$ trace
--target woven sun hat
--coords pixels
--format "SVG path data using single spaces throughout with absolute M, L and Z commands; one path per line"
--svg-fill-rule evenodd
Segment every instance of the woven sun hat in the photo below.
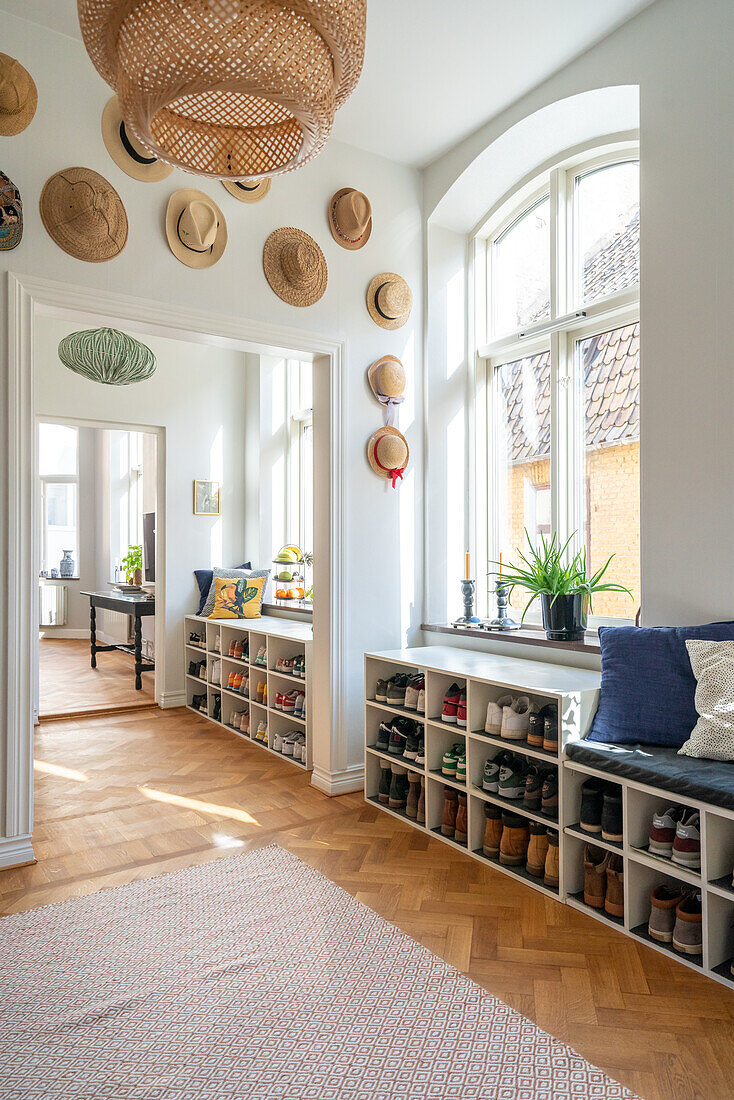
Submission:
M 321 249 L 315 240 L 301 229 L 285 227 L 274 231 L 265 242 L 263 253 L 263 267 L 268 282 L 275 293 L 284 301 L 292 305 L 302 307 L 312 305 L 322 297 L 326 289 L 328 273 L 326 261 Z
M 158 182 L 168 177 L 173 170 L 172 166 L 164 163 L 150 153 L 126 128 L 118 98 L 114 95 L 107 103 L 102 114 L 101 129 L 104 142 L 108 152 L 116 164 L 129 176 L 141 182 Z
M 370 202 L 364 194 L 352 188 L 343 188 L 331 197 L 329 208 L 329 227 L 336 242 L 346 249 L 355 250 L 362 248 L 368 242 L 372 228 L 372 214 Z
M 410 456 L 407 441 L 399 430 L 391 426 L 386 426 L 377 430 L 370 438 L 367 445 L 367 458 L 373 470 L 380 476 L 391 480 L 394 489 L 398 480 L 402 479 L 404 472 L 408 465 Z
M 0 53 L 0 136 L 14 136 L 25 130 L 32 120 L 37 109 L 37 91 L 35 83 L 29 73 L 20 62 L 4 53 Z
M 368 381 L 374 395 L 378 400 L 384 403 L 388 401 L 399 402 L 404 398 L 406 383 L 405 371 L 401 362 L 398 358 L 392 355 L 384 355 L 368 368 Z
M 23 229 L 22 201 L 19 190 L 5 174 L 0 171 L 0 251 L 9 251 L 15 248 L 21 241 Z
M 193 189 L 179 189 L 171 195 L 166 212 L 166 233 L 169 245 L 176 258 L 191 268 L 200 269 L 212 266 L 221 258 L 227 243 L 227 230 L 225 218 L 217 204 L 206 193 Z
M 125 246 L 128 234 L 128 222 L 125 208 L 117 192 L 107 180 L 93 170 L 81 167 L 71 167 L 56 173 L 45 183 L 40 200 L 40 213 L 45 228 L 57 245 L 70 255 L 78 259 L 90 262 L 103 262 L 118 256 Z
M 254 203 L 259 201 L 267 195 L 271 186 L 271 178 L 267 178 L 259 180 L 243 180 L 239 181 L 227 180 L 222 180 L 222 184 L 228 192 L 241 202 L 250 203 Z
M 392 330 L 402 327 L 409 318 L 413 302 L 412 292 L 406 281 L 396 273 L 386 272 L 376 276 L 371 280 L 367 292 L 367 308 L 373 320 L 381 327 Z

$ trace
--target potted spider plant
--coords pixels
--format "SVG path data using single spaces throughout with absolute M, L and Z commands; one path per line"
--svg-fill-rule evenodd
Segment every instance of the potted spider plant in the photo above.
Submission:
M 518 551 L 519 562 L 503 567 L 501 562 L 490 562 L 500 568 L 489 573 L 511 593 L 517 587 L 531 594 L 522 614 L 522 621 L 535 599 L 540 599 L 543 624 L 548 640 L 564 642 L 583 640 L 594 594 L 601 592 L 625 592 L 632 598 L 632 593 L 624 585 L 604 579 L 614 554 L 597 571 L 589 572 L 585 547 L 571 557 L 567 552 L 576 532 L 562 545 L 554 533 L 549 540 L 541 533 L 539 543 L 534 546 L 526 529 L 527 552 Z

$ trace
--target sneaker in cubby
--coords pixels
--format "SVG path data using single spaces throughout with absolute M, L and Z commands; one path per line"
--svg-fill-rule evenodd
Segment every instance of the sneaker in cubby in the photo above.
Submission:
M 296 740 L 294 744 L 294 750 L 293 755 L 295 759 L 304 763 L 306 759 L 306 745 L 305 736 L 301 733 Z
M 276 691 L 273 701 L 273 708 L 276 710 L 282 710 L 282 699 L 283 697 L 281 691 Z
M 266 664 L 266 645 L 261 645 L 255 658 L 254 663 L 259 666 L 264 667 Z
M 456 725 L 461 693 L 462 688 L 454 682 L 447 690 L 445 694 L 442 707 L 441 720 L 444 723 Z
M 242 715 L 240 723 L 240 730 L 249 736 L 250 732 L 250 717 L 249 710 L 242 712 Z
M 192 708 L 201 712 L 206 712 L 207 708 L 207 697 L 205 693 L 204 694 L 194 695 L 193 694 L 191 704 Z
M 243 675 L 242 678 L 239 690 L 241 695 L 249 698 L 249 685 L 250 681 L 248 675 Z
M 189 645 L 193 647 L 202 648 L 202 640 L 200 635 L 196 631 L 191 631 L 189 637 Z
M 281 708 L 284 713 L 292 715 L 295 713 L 296 699 L 298 694 L 295 689 L 287 693 L 286 693 L 281 696 L 282 704 Z
M 232 643 L 230 647 L 232 657 L 238 660 L 242 660 L 243 646 L 243 641 L 240 639 L 235 639 Z
M 294 756 L 294 746 L 300 735 L 297 731 L 292 731 L 283 738 L 283 755 L 290 756 Z
M 424 678 L 419 673 L 409 677 L 406 685 L 405 698 L 405 704 L 406 709 L 417 711 L 417 707 L 420 688 L 424 686 Z
M 207 677 L 207 670 L 206 661 L 202 661 L 199 665 L 199 670 L 198 674 L 200 680 L 206 681 Z
M 221 720 L 221 695 L 216 695 L 214 698 L 214 702 L 212 716 L 214 720 L 219 721 Z
M 219 633 L 216 634 L 213 649 L 214 653 L 221 653 L 221 638 Z
M 265 720 L 261 720 L 258 724 L 258 727 L 254 739 L 267 745 L 268 739 L 268 735 L 267 724 Z
M 423 735 L 419 739 L 418 749 L 415 761 L 416 766 L 421 767 L 425 767 L 425 745 Z
M 275 752 L 282 753 L 283 751 L 283 741 L 286 734 L 282 732 L 276 732 L 274 736 L 272 747 Z
M 233 692 L 240 692 L 242 688 L 243 676 L 242 672 L 236 671 L 229 676 L 228 687 L 230 687 Z
M 392 731 L 392 722 L 384 721 L 379 724 L 376 741 L 375 748 L 382 752 L 388 752 L 389 748 Z
M 296 697 L 294 713 L 294 716 L 305 720 L 306 714 L 306 699 L 304 691 L 298 691 Z
M 456 767 L 456 781 L 462 783 L 466 783 L 467 773 L 467 768 L 466 755 L 465 751 L 462 751 L 457 758 Z
M 212 663 L 211 683 L 217 685 L 221 685 L 221 659 L 216 659 Z
M 237 673 L 235 671 L 231 671 L 228 676 L 226 687 L 230 691 L 234 690 L 234 686 L 236 678 Z

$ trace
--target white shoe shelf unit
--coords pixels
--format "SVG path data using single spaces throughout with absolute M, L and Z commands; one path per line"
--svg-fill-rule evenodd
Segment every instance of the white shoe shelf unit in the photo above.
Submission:
M 431 646 L 365 653 L 365 801 L 537 890 L 571 906 L 733 989 L 734 981 L 728 965 L 734 956 L 734 813 L 568 760 L 564 747 L 586 735 L 597 706 L 600 676 L 587 670 L 448 647 Z M 559 831 L 559 887 L 551 888 L 519 867 L 511 867 L 482 854 L 486 801 L 535 821 L 540 821 Z M 481 790 L 484 763 L 504 749 L 558 770 L 559 820 L 523 808 L 522 799 L 512 800 Z M 649 937 L 650 892 L 658 883 L 687 883 L 701 889 L 703 914 L 703 954 L 688 957 Z M 536 705 L 557 703 L 560 747 L 553 753 L 484 733 L 487 704 L 507 693 L 529 696 Z M 702 864 L 700 871 L 679 866 L 646 851 L 653 811 L 669 805 L 681 805 L 701 811 Z M 624 869 L 624 918 L 616 918 L 589 906 L 583 901 L 584 847 L 588 843 L 621 855 Z M 615 844 L 585 833 L 579 827 L 581 786 L 591 775 L 622 787 L 623 841 Z M 424 776 L 426 821 L 424 825 L 377 800 L 381 768 L 393 763 Z M 399 714 L 408 715 L 424 726 L 426 767 L 375 749 L 379 724 Z M 398 672 L 423 673 L 426 679 L 426 715 L 375 701 L 376 680 L 386 680 Z M 461 844 L 440 834 L 446 785 L 467 793 L 468 844 Z M 441 721 L 442 698 L 452 682 L 467 688 L 467 729 Z M 462 784 L 441 775 L 442 754 L 457 741 L 465 745 L 467 756 L 467 782 Z
M 310 623 L 271 616 L 263 616 L 257 619 L 213 620 L 195 614 L 184 617 L 184 649 L 187 708 L 245 740 L 304 770 L 312 770 L 312 699 L 311 695 L 313 630 Z M 277 734 L 303 732 L 306 740 L 306 761 L 276 751 L 273 746 Z M 294 689 L 305 691 L 306 701 L 305 719 L 275 708 L 276 693 L 285 694 Z M 278 660 L 305 656 L 305 679 L 275 669 Z M 228 689 L 226 685 L 232 671 L 248 676 L 253 698 Z M 247 734 L 229 725 L 233 714 L 248 708 L 250 715 L 250 730 Z M 233 639 L 247 643 L 248 660 L 227 656 Z M 189 663 L 206 661 L 206 681 L 189 673 Z M 259 704 L 254 697 L 254 690 L 259 680 L 267 685 L 267 701 Z M 191 705 L 193 697 L 207 695 L 207 713 Z M 267 724 L 267 744 L 254 738 L 260 722 Z M 214 662 L 221 659 L 221 683 L 214 683 L 212 677 Z M 219 720 L 214 718 L 216 696 L 221 697 L 221 714 Z M 193 633 L 204 639 L 204 646 L 192 645 L 189 640 Z M 255 659 L 263 647 L 265 651 L 265 665 L 256 663 Z

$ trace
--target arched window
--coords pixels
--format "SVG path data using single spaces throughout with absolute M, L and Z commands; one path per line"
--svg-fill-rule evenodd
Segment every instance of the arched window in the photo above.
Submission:
M 628 144 L 567 162 L 525 185 L 494 212 L 476 239 L 478 354 L 487 403 L 481 402 L 478 429 L 479 478 L 478 543 L 490 559 L 516 560 L 526 529 L 533 540 L 553 532 L 579 549 L 585 547 L 592 570 L 614 555 L 608 576 L 631 589 L 634 599 L 618 593 L 599 594 L 592 603 L 595 620 L 633 620 L 640 602 L 639 397 L 639 162 L 637 149 Z M 515 609 L 524 606 L 521 591 L 512 598 Z

